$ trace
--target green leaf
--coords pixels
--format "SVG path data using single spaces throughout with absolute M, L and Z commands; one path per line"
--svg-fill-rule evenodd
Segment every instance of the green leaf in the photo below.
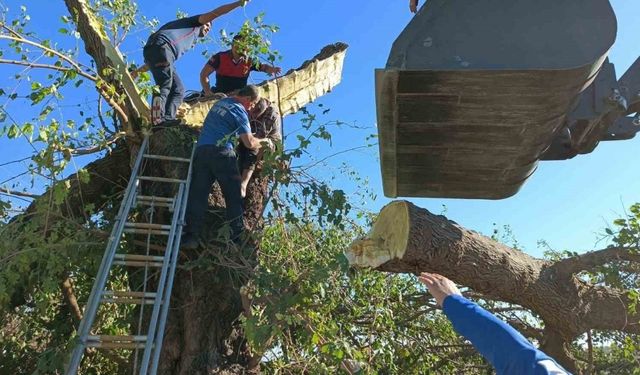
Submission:
M 12 139 L 17 137 L 18 136 L 20 131 L 18 127 L 14 124 L 12 124 L 9 129 L 8 133 L 7 134 L 8 138 Z
M 22 131 L 22 133 L 28 136 L 31 136 L 33 133 L 34 129 L 34 125 L 31 123 L 27 123 L 25 124 L 24 124 L 21 131 Z

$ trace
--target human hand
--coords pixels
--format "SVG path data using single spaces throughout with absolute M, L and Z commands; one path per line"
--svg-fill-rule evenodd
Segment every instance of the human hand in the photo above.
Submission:
M 263 141 L 263 148 L 265 147 L 272 151 L 276 148 L 275 147 L 274 142 L 269 138 L 264 138 Z
M 267 73 L 271 75 L 279 75 L 281 73 L 282 69 L 279 67 L 269 67 Z
M 411 12 L 415 14 L 417 12 L 418 4 L 418 0 L 410 0 L 409 3 L 409 7 Z
M 433 273 L 421 273 L 418 280 L 425 285 L 436 300 L 438 305 L 442 306 L 443 302 L 447 296 L 452 295 L 461 295 L 460 291 L 452 281 L 445 277 L 441 275 Z

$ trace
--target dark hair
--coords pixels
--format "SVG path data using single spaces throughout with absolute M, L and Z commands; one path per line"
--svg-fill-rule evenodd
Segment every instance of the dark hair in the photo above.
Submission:
M 252 102 L 257 100 L 259 97 L 259 92 L 258 88 L 254 85 L 247 85 L 237 91 L 237 96 L 249 98 Z

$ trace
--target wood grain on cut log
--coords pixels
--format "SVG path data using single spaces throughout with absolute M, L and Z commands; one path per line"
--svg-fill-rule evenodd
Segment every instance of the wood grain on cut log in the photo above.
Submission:
M 589 329 L 622 331 L 632 333 L 640 332 L 640 316 L 628 314 L 629 300 L 624 290 L 588 284 L 575 275 L 588 264 L 592 266 L 601 264 L 608 259 L 634 259 L 632 253 L 623 249 L 607 249 L 579 257 L 557 262 L 534 258 L 521 251 L 508 247 L 478 233 L 466 229 L 442 216 L 435 215 L 406 201 L 395 201 L 383 208 L 373 228 L 366 238 L 354 242 L 346 254 L 350 263 L 357 267 L 371 267 L 381 271 L 403 273 L 436 272 L 487 296 L 526 307 L 539 316 L 545 323 L 545 334 L 541 347 L 560 360 L 567 367 L 575 369 L 575 365 L 567 354 L 566 349 L 570 342 Z M 603 251 L 611 257 L 602 256 Z M 596 265 L 595 258 L 602 261 Z

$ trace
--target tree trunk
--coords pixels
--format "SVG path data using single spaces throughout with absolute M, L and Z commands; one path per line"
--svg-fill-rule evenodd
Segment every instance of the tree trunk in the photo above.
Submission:
M 253 270 L 258 260 L 258 248 L 256 239 L 249 239 L 241 249 L 217 239 L 218 229 L 224 225 L 225 217 L 224 199 L 217 182 L 209 198 L 210 211 L 206 218 L 206 232 L 202 237 L 207 244 L 206 248 L 181 254 L 181 261 L 176 275 L 159 370 L 159 374 L 238 374 L 247 372 L 252 359 L 238 320 L 243 311 L 240 289 L 251 279 Z M 246 192 L 244 221 L 247 233 L 257 235 L 262 229 L 264 207 L 268 193 L 269 181 L 257 171 Z M 192 144 L 185 135 L 194 131 L 186 127 L 157 131 L 151 139 L 151 149 L 153 153 L 188 157 Z M 176 177 L 185 174 L 184 170 L 173 169 L 171 164 L 157 162 L 154 167 L 159 169 L 151 173 Z M 167 184 L 149 185 L 154 194 L 167 195 L 162 190 Z
M 192 254 L 181 254 L 182 264 L 197 257 L 209 265 L 179 269 L 176 276 L 160 368 L 160 374 L 177 374 L 246 373 L 247 368 L 258 364 L 250 354 L 238 322 L 242 309 L 240 289 L 251 277 L 258 256 L 257 239 L 253 238 L 241 251 L 210 240 L 206 249 Z M 110 44 L 103 28 L 84 0 L 64 0 L 85 44 L 85 50 L 95 60 L 99 76 L 116 89 L 116 94 L 121 101 L 120 109 L 127 121 L 123 121 L 127 133 L 126 162 L 119 160 L 112 170 L 119 176 L 130 171 L 128 154 L 134 155 L 140 126 L 148 122 L 149 111 L 146 100 L 140 96 L 126 69 L 126 65 L 117 49 Z M 262 95 L 278 105 L 281 115 L 290 114 L 332 90 L 340 81 L 347 44 L 337 43 L 326 47 L 316 56 L 297 69 L 289 71 L 283 76 L 260 85 Z M 256 174 L 248 188 L 245 204 L 245 228 L 257 237 L 262 227 L 262 218 L 269 182 Z M 172 137 L 179 128 L 154 133 L 151 147 L 163 148 L 166 154 L 187 156 L 192 145 L 189 137 Z M 200 127 L 207 113 L 215 101 L 209 100 L 181 108 L 182 122 L 192 127 Z M 220 191 L 217 187 L 211 194 L 210 205 L 215 211 L 208 216 L 209 239 L 214 238 L 224 216 L 224 204 Z M 103 203 L 103 197 L 92 193 L 88 198 L 83 190 L 73 190 L 69 197 L 69 214 L 77 214 L 88 203 Z M 125 183 L 119 184 L 119 178 L 105 184 L 111 189 L 124 189 Z M 91 164 L 97 166 L 110 164 L 111 155 Z M 163 176 L 175 175 L 179 170 L 164 169 Z M 107 98 L 111 105 L 117 104 L 111 98 Z M 163 189 L 151 184 L 150 189 Z M 105 67 L 113 73 L 105 74 Z M 104 95 L 99 84 L 97 89 Z
M 383 208 L 370 234 L 364 239 L 356 241 L 346 253 L 351 265 L 362 267 L 372 267 L 381 271 L 403 273 L 436 272 L 489 297 L 525 307 L 538 314 L 545 323 L 544 349 L 569 369 L 576 370 L 575 362 L 568 356 L 567 345 L 588 329 L 617 330 L 632 333 L 640 333 L 640 316 L 627 313 L 631 302 L 624 291 L 585 283 L 575 276 L 579 271 L 617 259 L 639 261 L 640 257 L 627 249 L 614 248 L 585 254 L 554 263 L 549 261 L 534 258 L 518 250 L 510 248 L 478 233 L 463 228 L 442 216 L 437 216 L 406 201 L 395 201 Z

